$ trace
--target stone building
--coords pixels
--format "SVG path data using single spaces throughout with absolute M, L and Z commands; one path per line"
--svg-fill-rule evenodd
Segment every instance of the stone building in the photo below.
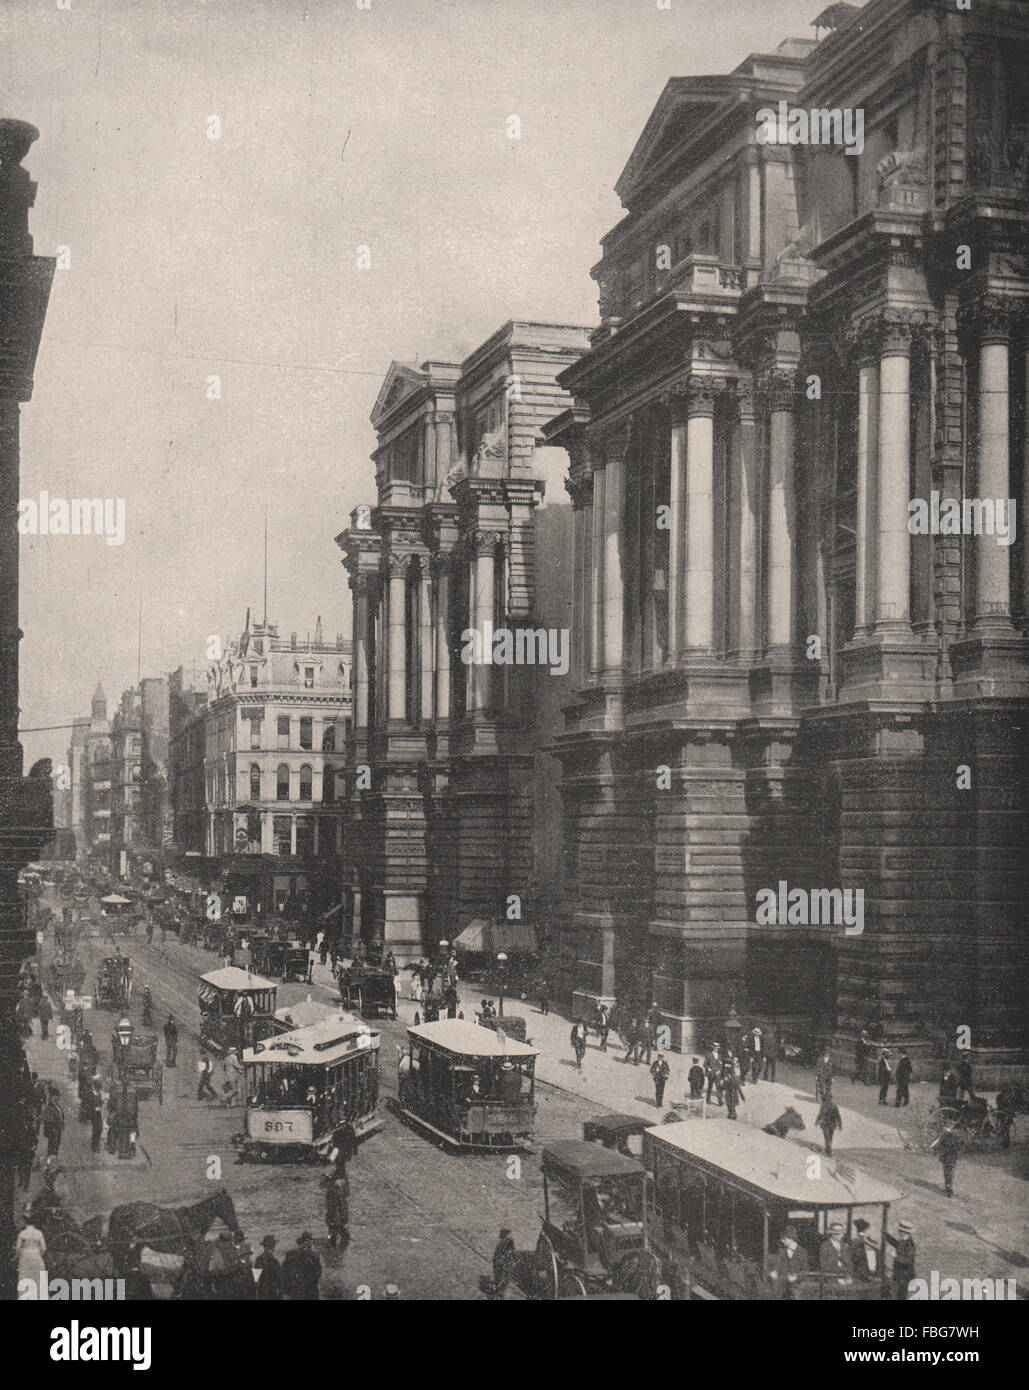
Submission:
M 172 850 L 177 855 L 202 856 L 206 845 L 206 824 L 204 768 L 205 740 L 203 720 L 199 718 L 208 701 L 206 669 L 181 666 L 169 675 L 169 736 L 168 773 Z
M 319 619 L 313 634 L 280 638 L 276 625 L 251 623 L 240 637 L 227 643 L 223 656 L 208 669 L 208 700 L 190 716 L 178 672 L 171 688 L 174 729 L 171 748 L 176 848 L 202 854 L 206 875 L 219 877 L 227 893 L 255 896 L 265 910 L 326 911 L 338 903 L 343 845 L 343 762 L 351 715 L 351 643 L 341 636 L 327 642 Z
M 347 754 L 347 860 L 351 878 L 343 908 L 343 936 L 384 939 L 401 961 L 429 953 L 476 921 L 506 927 L 516 948 L 534 945 L 541 912 L 554 901 L 559 870 L 559 770 L 546 748 L 568 686 L 559 662 L 478 663 L 469 632 L 500 656 L 487 634 L 502 629 L 526 657 L 528 634 L 569 634 L 571 512 L 560 485 L 567 461 L 562 450 L 537 444 L 540 427 L 568 398 L 554 380 L 588 346 L 585 329 L 510 321 L 461 363 L 391 364 L 373 411 L 377 503 L 354 510 L 351 528 L 339 536 L 354 598 L 355 719 Z
M 823 40 L 790 40 L 723 75 L 670 79 L 616 186 L 627 213 L 602 240 L 599 321 L 589 351 L 559 376 L 575 403 L 547 426 L 546 438 L 568 448 L 575 523 L 576 694 L 559 744 L 565 777 L 566 919 L 578 938 L 578 999 L 656 998 L 677 1044 L 696 1047 L 733 1005 L 750 1016 L 833 1037 L 848 1052 L 861 1026 L 907 1048 L 926 1069 L 966 1025 L 981 1076 L 1022 1058 L 1026 945 L 1027 545 L 1002 541 L 999 515 L 967 507 L 965 534 L 921 533 L 918 517 L 945 499 L 1014 499 L 1016 516 L 1026 507 L 1029 98 L 1029 8 L 1012 0 L 983 0 L 966 13 L 941 0 L 870 0 L 864 7 L 834 5 L 819 18 Z M 780 108 L 811 113 L 807 143 L 791 143 L 767 122 Z M 757 911 L 784 883 L 788 911 Z

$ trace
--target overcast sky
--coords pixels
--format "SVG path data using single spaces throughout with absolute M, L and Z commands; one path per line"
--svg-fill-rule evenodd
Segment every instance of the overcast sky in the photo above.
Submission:
M 401 0 L 309 0 L 3 0 L 0 16 L 1 112 L 33 122 L 42 132 L 25 163 L 39 187 L 31 224 L 38 255 L 69 248 L 71 266 L 56 273 L 30 405 L 23 408 L 21 496 L 124 498 L 127 534 L 120 548 L 93 537 L 22 537 L 22 726 L 61 724 L 86 711 L 98 677 L 112 700 L 135 681 L 139 594 L 143 594 L 143 674 L 204 662 L 206 635 L 239 631 L 248 604 L 261 609 L 263 509 L 270 515 L 269 616 L 284 631 L 350 631 L 349 594 L 334 539 L 356 502 L 374 499 L 368 415 L 391 358 L 459 360 L 510 317 L 593 324 L 597 297 L 589 273 L 601 236 L 622 214 L 612 188 L 668 77 L 730 70 L 751 51 L 771 51 L 787 35 L 809 36 L 821 0 L 673 0 L 667 11 L 651 0 Z M 27 757 L 63 761 L 67 732 L 24 736 Z M 357 247 L 371 248 L 371 270 L 357 269 Z M 508 139 L 508 116 L 520 117 L 521 140 Z M 220 376 L 221 400 L 208 399 L 209 376 Z

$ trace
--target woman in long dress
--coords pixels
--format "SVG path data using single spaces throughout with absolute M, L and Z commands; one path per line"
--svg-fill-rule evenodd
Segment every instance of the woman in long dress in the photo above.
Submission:
M 18 1263 L 18 1299 L 38 1299 L 42 1297 L 41 1284 L 45 1266 L 46 1243 L 41 1231 L 33 1225 L 29 1213 L 30 1209 L 26 1207 L 24 1211 L 24 1225 L 16 1240 L 16 1251 Z M 21 1280 L 31 1280 L 35 1287 L 35 1292 L 22 1291 Z

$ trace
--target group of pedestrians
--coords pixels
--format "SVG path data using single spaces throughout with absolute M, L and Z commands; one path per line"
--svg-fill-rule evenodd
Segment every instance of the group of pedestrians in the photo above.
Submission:
M 781 1300 L 803 1297 L 801 1290 L 814 1274 L 846 1286 L 880 1280 L 884 1275 L 886 1254 L 867 1219 L 859 1218 L 854 1221 L 853 1234 L 849 1239 L 842 1221 L 832 1221 L 818 1247 L 816 1266 L 812 1267 L 815 1251 L 809 1255 L 800 1242 L 796 1226 L 789 1222 L 783 1229 L 778 1248 L 769 1260 L 769 1276 Z M 914 1229 L 910 1222 L 900 1221 L 897 1237 L 887 1233 L 886 1240 L 894 1255 L 889 1284 L 895 1301 L 907 1301 L 911 1281 L 915 1278 L 915 1252 Z

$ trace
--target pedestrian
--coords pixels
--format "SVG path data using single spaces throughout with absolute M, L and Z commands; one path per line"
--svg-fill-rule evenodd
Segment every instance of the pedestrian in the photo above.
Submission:
M 626 1044 L 626 1055 L 624 1059 L 626 1063 L 631 1061 L 633 1065 L 637 1065 L 639 1060 L 639 1044 L 640 1024 L 638 1018 L 632 1015 L 625 1030 L 620 1030 L 623 1040 Z
M 42 1280 L 46 1272 L 45 1268 L 46 1242 L 42 1233 L 33 1223 L 30 1206 L 26 1205 L 23 1211 L 23 1224 L 16 1241 L 16 1251 L 18 1266 L 18 1299 L 37 1300 L 43 1296 L 41 1288 Z M 34 1291 L 22 1290 L 21 1285 L 22 1280 L 31 1281 L 35 1286 Z
M 239 1103 L 242 1098 L 241 1090 L 242 1086 L 243 1068 L 235 1048 L 228 1048 L 223 1063 L 223 1081 L 222 1088 L 224 1104 L 231 1106 Z
M 731 1052 L 727 1052 L 723 1067 L 722 1085 L 727 1111 L 727 1118 L 734 1121 L 737 1119 L 736 1103 L 745 1099 L 744 1092 L 739 1082 L 736 1070 L 736 1060 Z
M 639 1024 L 637 1053 L 639 1060 L 649 1067 L 651 1063 L 656 1041 L 655 1034 L 655 1029 L 651 1022 L 651 1017 L 649 1013 Z
M 870 1223 L 863 1218 L 858 1218 L 853 1225 L 857 1236 L 852 1244 L 852 1270 L 855 1281 L 860 1283 L 877 1282 L 880 1276 L 882 1256 L 878 1241 L 871 1232 Z
M 167 1021 L 163 1028 L 166 1048 L 166 1065 L 171 1068 L 176 1066 L 178 1039 L 178 1030 L 172 1014 L 169 1014 Z
M 867 1062 L 871 1049 L 871 1040 L 866 1030 L 862 1029 L 855 1046 L 855 1065 L 852 1083 L 864 1082 Z
M 516 1249 L 511 1230 L 505 1227 L 500 1229 L 497 1243 L 494 1249 L 492 1261 L 493 1277 L 489 1296 L 491 1300 L 502 1299 L 512 1280 L 516 1254 Z
M 202 1054 L 197 1064 L 198 1074 L 198 1083 L 196 1099 L 199 1101 L 205 1098 L 217 1099 L 216 1093 L 211 1083 L 211 1077 L 213 1073 L 213 1066 L 206 1054 Z
M 824 1140 L 824 1150 L 827 1156 L 832 1156 L 832 1146 L 834 1134 L 838 1131 L 842 1132 L 842 1118 L 838 1107 L 835 1103 L 830 1089 L 825 1095 L 816 1119 L 816 1127 L 821 1130 Z
M 277 1301 L 283 1298 L 281 1265 L 275 1254 L 276 1236 L 267 1234 L 262 1240 L 262 1252 L 254 1262 L 254 1268 L 260 1271 L 256 1288 L 256 1297 L 258 1301 Z
M 693 1057 L 691 1067 L 688 1073 L 688 1082 L 690 1090 L 690 1100 L 700 1099 L 703 1094 L 705 1075 L 697 1057 Z
M 751 1060 L 751 1081 L 755 1084 L 759 1081 L 764 1062 L 763 1051 L 763 1035 L 760 1027 L 754 1026 L 752 1030 L 750 1050 Z
M 958 1096 L 958 1079 L 953 1069 L 952 1065 L 948 1064 L 940 1084 L 938 1096 L 939 1105 L 952 1107 L 957 1104 Z
M 598 1002 L 593 1018 L 593 1023 L 599 1037 L 599 1049 L 602 1053 L 607 1051 L 607 1041 L 610 1028 L 609 1016 L 607 1008 L 602 1002 Z
M 543 1015 L 549 1014 L 549 995 L 550 993 L 548 979 L 543 975 L 540 979 L 538 988 L 539 994 L 539 1012 Z
M 581 1069 L 586 1049 L 586 1028 L 583 1022 L 577 1018 L 573 1024 L 570 1035 L 570 1040 L 576 1060 L 575 1064 L 577 1069 Z
M 782 1300 L 788 1300 L 794 1297 L 792 1286 L 803 1276 L 809 1272 L 808 1260 L 805 1253 L 798 1243 L 796 1228 L 787 1224 L 780 1239 L 780 1248 L 772 1257 L 769 1264 L 769 1277 L 776 1292 L 776 1297 Z
M 912 1065 L 906 1050 L 901 1049 L 895 1075 L 895 1107 L 906 1106 L 910 1103 L 909 1087 L 912 1075 Z
M 713 1089 L 716 1093 L 717 1104 L 721 1107 L 723 1098 L 722 1073 L 722 1060 L 720 1047 L 719 1043 L 713 1043 L 705 1056 L 704 1065 L 704 1070 L 707 1081 L 706 1102 L 710 1105 Z
M 916 1276 L 916 1249 L 914 1239 L 914 1228 L 911 1223 L 903 1220 L 899 1223 L 897 1238 L 887 1232 L 886 1239 L 895 1252 L 891 1277 L 893 1297 L 894 1301 L 907 1301 L 909 1296 L 909 1285 Z
M 817 1064 L 815 1070 L 815 1101 L 821 1101 L 827 1092 L 831 1090 L 833 1077 L 833 1069 L 830 1055 L 826 1050 Z
M 958 1100 L 963 1099 L 966 1095 L 970 1101 L 975 1098 L 973 1073 L 970 1059 L 962 1057 L 958 1065 L 957 1077 L 958 1089 Z M 40 1008 L 40 1015 L 41 1021 L 43 1016 Z M 47 1036 L 44 1031 L 43 1036 Z
M 317 1301 L 319 1297 L 319 1288 L 322 1269 L 321 1261 L 313 1247 L 313 1236 L 305 1230 L 297 1239 L 296 1246 L 287 1252 L 281 1267 L 283 1297 L 290 1301 Z
M 56 1157 L 60 1148 L 65 1121 L 64 1113 L 59 1101 L 59 1091 L 55 1086 L 51 1088 L 49 1097 L 42 1113 L 42 1120 L 43 1132 L 48 1144 L 47 1155 Z
M 670 1066 L 659 1051 L 650 1069 L 654 1083 L 655 1091 L 655 1105 L 659 1110 L 662 1106 L 665 1088 L 670 1075 Z
M 41 1035 L 41 1039 L 47 1040 L 49 1033 L 49 1027 L 53 1017 L 53 1010 L 47 994 L 43 994 L 40 999 L 37 1008 L 37 1015 L 40 1021 Z
M 83 1034 L 79 1049 L 79 1070 L 90 1079 L 97 1071 L 98 1053 L 90 1032 L 86 1030 Z
M 931 1147 L 935 1148 L 943 1170 L 945 1195 L 949 1198 L 953 1197 L 953 1180 L 955 1168 L 962 1149 L 961 1139 L 952 1125 L 946 1125 L 943 1131 Z
M 27 993 L 20 997 L 15 1010 L 20 1036 L 24 1038 L 32 1037 L 32 1020 L 34 1012 L 32 1002 Z
M 851 1283 L 853 1275 L 853 1260 L 851 1251 L 844 1238 L 845 1228 L 841 1222 L 835 1221 L 829 1225 L 827 1237 L 822 1241 L 819 1254 L 819 1266 L 821 1274 L 835 1277 L 841 1283 Z
M 91 1127 L 91 1151 L 98 1154 L 101 1150 L 101 1143 L 103 1128 L 103 1106 L 102 1083 L 99 1075 L 95 1075 L 91 1080 L 90 1084 L 88 1110 Z
M 314 944 L 314 951 L 318 953 L 321 965 L 326 965 L 327 953 L 328 949 L 325 943 L 325 934 L 323 930 L 319 930 L 315 937 Z
M 879 1084 L 879 1091 L 878 1104 L 883 1105 L 888 1104 L 888 1093 L 892 1078 L 892 1064 L 890 1058 L 890 1053 L 888 1049 L 884 1049 L 880 1054 L 877 1066 L 877 1077 Z
M 324 1175 L 322 1180 L 325 1193 L 325 1218 L 328 1231 L 329 1245 L 334 1248 L 338 1245 L 344 1251 L 350 1243 L 349 1220 L 349 1183 L 344 1166 L 338 1164 Z
M 763 1041 L 764 1062 L 762 1079 L 774 1082 L 776 1078 L 776 1069 L 780 1043 L 777 1029 L 773 1027 Z
M 256 1288 L 252 1270 L 252 1251 L 241 1230 L 236 1230 L 232 1235 L 233 1249 L 233 1258 L 226 1281 L 226 1297 L 234 1301 L 247 1301 L 256 1299 Z

